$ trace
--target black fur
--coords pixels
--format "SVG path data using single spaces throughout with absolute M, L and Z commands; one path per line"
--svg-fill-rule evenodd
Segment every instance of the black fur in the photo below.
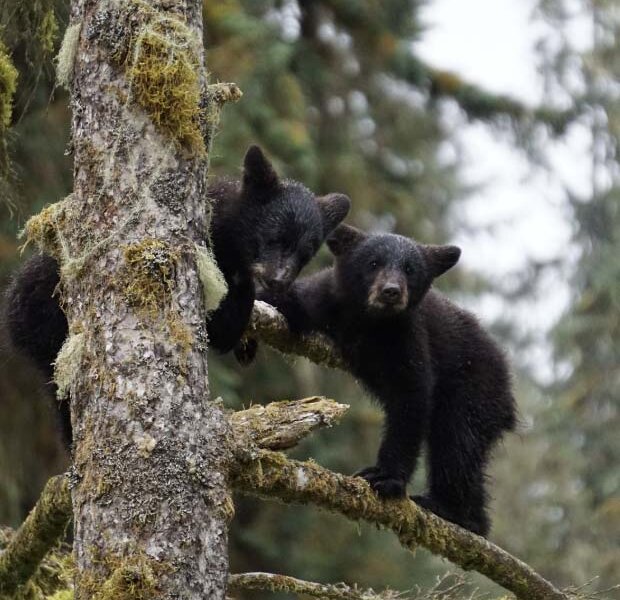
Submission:
M 242 182 L 221 180 L 209 188 L 210 197 L 215 200 L 212 227 L 212 237 L 215 256 L 229 287 L 229 292 L 211 318 L 208 329 L 211 346 L 222 353 L 231 351 L 240 339 L 247 326 L 255 297 L 255 280 L 265 289 L 285 290 L 316 252 L 326 237 L 346 216 L 350 207 L 350 199 L 341 193 L 318 197 L 300 183 L 292 180 L 280 180 L 258 146 L 248 148 L 244 161 L 244 174 Z
M 503 433 L 515 427 L 515 407 L 507 363 L 501 351 L 472 315 L 456 306 L 431 288 L 432 281 L 459 261 L 460 250 L 452 246 L 424 246 L 404 237 L 390 234 L 370 235 L 342 224 L 326 242 L 336 257 L 335 266 L 295 282 L 286 293 L 262 292 L 258 297 L 273 304 L 285 315 L 292 330 L 298 333 L 317 331 L 327 334 L 339 349 L 352 372 L 380 403 L 385 413 L 385 427 L 376 465 L 359 472 L 382 497 L 404 496 L 423 443 L 427 444 L 429 469 L 428 494 L 413 498 L 422 506 L 481 535 L 487 535 L 490 525 L 486 510 L 485 471 L 491 450 Z
M 338 193 L 317 198 L 299 182 L 280 179 L 258 146 L 251 146 L 245 155 L 243 181 L 218 180 L 209 189 L 209 197 L 215 202 L 211 230 L 214 254 L 229 287 L 228 293 L 207 324 L 210 346 L 222 353 L 230 351 L 240 339 L 247 325 L 255 297 L 255 278 L 266 289 L 285 290 L 315 253 L 327 235 L 344 219 L 350 207 L 350 199 Z M 68 325 L 54 292 L 59 282 L 58 264 L 54 258 L 39 254 L 29 259 L 17 274 L 7 293 L 6 320 L 11 339 L 16 348 L 32 359 L 45 375 L 54 394 L 53 364 L 67 334 Z M 72 440 L 68 405 L 61 403 L 62 427 L 67 445 Z

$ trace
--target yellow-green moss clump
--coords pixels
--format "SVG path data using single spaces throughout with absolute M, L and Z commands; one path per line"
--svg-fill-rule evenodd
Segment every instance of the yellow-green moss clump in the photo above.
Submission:
M 131 97 L 147 111 L 156 126 L 170 135 L 177 145 L 188 149 L 195 155 L 205 155 L 206 150 L 201 129 L 201 93 L 199 56 L 200 42 L 181 18 L 169 15 L 150 14 L 145 7 L 146 22 L 140 27 L 131 43 L 127 60 L 127 75 L 130 87 Z
M 217 309 L 219 305 L 228 292 L 228 286 L 224 276 L 218 266 L 214 256 L 210 250 L 201 246 L 196 246 L 196 260 L 199 277 L 202 285 L 205 305 L 208 314 Z
M 57 592 L 51 596 L 48 597 L 48 600 L 74 600 L 74 594 L 73 590 L 68 589 L 66 590 L 62 590 Z
M 174 286 L 174 273 L 178 255 L 166 242 L 151 238 L 146 238 L 140 242 L 134 243 L 126 246 L 123 251 L 125 263 L 119 282 L 124 295 L 129 303 L 141 312 L 155 318 L 160 309 L 164 307 Z
M 117 556 L 110 556 L 99 561 L 105 566 L 110 575 L 102 582 L 101 575 L 88 573 L 82 574 L 81 588 L 88 598 L 95 600 L 149 600 L 158 596 L 158 581 L 163 574 L 170 571 L 166 564 L 151 558 L 141 551 L 134 551 L 131 555 L 123 557 Z
M 61 258 L 62 253 L 58 233 L 59 226 L 63 212 L 63 204 L 59 202 L 46 207 L 39 213 L 31 217 L 27 222 L 24 229 L 20 235 L 26 239 L 26 245 L 31 242 L 35 242 L 41 250 L 59 259 Z
M 9 127 L 11 122 L 12 110 L 12 104 L 17 85 L 18 73 L 11 60 L 4 45 L 0 41 L 0 131 Z
M 11 60 L 3 44 L 0 41 L 0 177 L 5 178 L 9 171 L 9 162 L 6 141 L 6 131 L 9 127 L 11 123 L 13 100 L 17 85 L 18 73 Z
M 42 14 L 40 22 L 36 32 L 36 39 L 39 44 L 42 51 L 45 56 L 51 56 L 53 52 L 59 28 L 53 7 L 51 7 Z

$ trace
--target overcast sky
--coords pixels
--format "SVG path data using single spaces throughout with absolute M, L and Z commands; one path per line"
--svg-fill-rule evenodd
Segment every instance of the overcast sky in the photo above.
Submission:
M 574 258 L 576 250 L 571 247 L 571 216 L 566 200 L 565 185 L 573 192 L 587 196 L 590 184 L 589 133 L 585 128 L 573 127 L 564 142 L 549 144 L 547 152 L 553 168 L 550 172 L 535 168 L 497 132 L 483 125 L 473 124 L 461 129 L 459 136 L 464 160 L 463 176 L 466 182 L 480 185 L 480 189 L 458 207 L 453 216 L 455 241 L 463 246 L 463 264 L 495 278 L 505 280 L 513 274 L 523 271 L 530 260 L 544 260 L 568 255 Z M 531 105 L 539 103 L 543 97 L 543 79 L 538 73 L 535 45 L 541 36 L 553 34 L 531 19 L 534 2 L 529 0 L 432 0 L 421 13 L 428 28 L 416 51 L 433 66 L 453 70 L 463 77 L 492 91 L 512 95 Z M 565 308 L 568 300 L 566 273 L 558 272 L 547 276 L 538 295 L 522 305 L 509 304 L 497 295 L 486 296 L 476 309 L 485 320 L 508 315 L 526 330 L 540 332 L 527 362 L 531 365 L 543 359 L 545 365 L 536 369 L 536 374 L 547 381 L 553 376 L 546 337 L 549 327 Z M 582 21 L 572 34 L 579 46 L 587 46 L 589 39 L 587 26 Z

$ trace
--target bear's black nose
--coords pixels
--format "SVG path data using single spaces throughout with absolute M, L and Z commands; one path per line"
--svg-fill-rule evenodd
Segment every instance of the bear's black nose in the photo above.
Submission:
M 380 295 L 381 300 L 387 303 L 394 303 L 398 302 L 401 296 L 401 290 L 400 286 L 396 283 L 388 282 L 382 287 Z

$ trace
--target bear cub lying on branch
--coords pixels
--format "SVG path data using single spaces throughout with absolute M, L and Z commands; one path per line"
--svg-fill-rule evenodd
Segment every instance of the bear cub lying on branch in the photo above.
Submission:
M 332 339 L 351 371 L 380 403 L 385 413 L 385 429 L 376 465 L 358 472 L 381 497 L 402 497 L 415 468 L 422 444 L 426 443 L 428 454 L 428 494 L 412 498 L 421 506 L 480 535 L 487 535 L 490 525 L 486 507 L 485 470 L 492 448 L 505 432 L 515 428 L 516 412 L 507 363 L 501 351 L 473 316 L 430 288 L 434 280 L 457 263 L 461 250 L 453 246 L 428 246 L 395 234 L 370 235 L 346 225 L 340 225 L 326 242 L 336 258 L 335 266 L 296 281 L 285 294 L 267 289 L 258 296 L 280 310 L 294 333 L 322 332 Z
M 228 292 L 207 323 L 210 346 L 222 353 L 230 351 L 240 339 L 247 326 L 255 298 L 255 279 L 266 289 L 285 290 L 316 252 L 326 237 L 346 216 L 350 207 L 350 199 L 341 193 L 317 197 L 298 181 L 280 179 L 259 146 L 252 146 L 245 152 L 243 180 L 217 180 L 209 187 L 208 194 L 214 203 L 211 231 L 214 255 L 228 285 Z M 32 359 L 51 383 L 53 378 L 53 364 L 68 332 L 67 320 L 54 294 L 60 280 L 58 263 L 53 257 L 38 253 L 28 260 L 17 274 L 7 293 L 5 318 L 11 339 L 16 348 Z M 59 407 L 65 445 L 70 446 L 72 439 L 68 402 L 62 402 Z M 54 394 L 56 385 L 49 383 Z

